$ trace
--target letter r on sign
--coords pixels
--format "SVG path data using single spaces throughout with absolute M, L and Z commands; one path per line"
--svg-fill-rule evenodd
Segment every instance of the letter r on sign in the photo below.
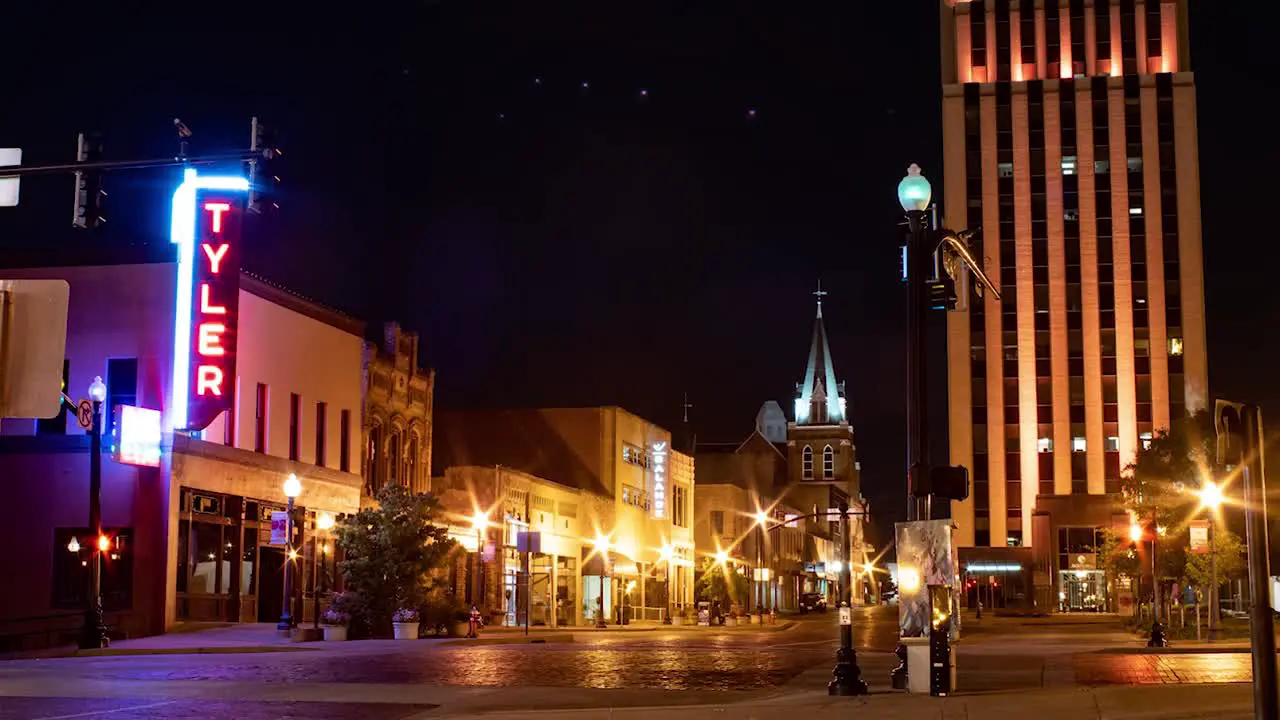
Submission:
M 207 365 L 202 365 L 197 368 L 197 396 L 203 396 L 209 394 L 216 396 L 222 396 L 222 385 L 224 377 L 221 369 L 215 366 Z

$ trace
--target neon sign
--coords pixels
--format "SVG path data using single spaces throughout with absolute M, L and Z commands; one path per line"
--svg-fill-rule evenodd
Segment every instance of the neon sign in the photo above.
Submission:
M 653 496 L 653 515 L 660 518 L 665 516 L 665 498 L 667 463 L 667 442 L 654 443 L 651 447 L 654 479 Z
M 221 412 L 234 408 L 238 309 L 239 253 L 243 216 L 249 183 L 241 177 L 199 176 L 195 169 L 188 169 L 173 198 L 171 241 L 179 247 L 172 386 L 169 425 L 172 429 L 199 431 L 207 427 Z
M 114 426 L 116 436 L 115 449 L 113 456 L 116 461 L 125 464 L 155 467 L 160 466 L 162 433 L 161 413 L 156 410 L 127 405 L 119 405 L 116 410 L 117 416 Z

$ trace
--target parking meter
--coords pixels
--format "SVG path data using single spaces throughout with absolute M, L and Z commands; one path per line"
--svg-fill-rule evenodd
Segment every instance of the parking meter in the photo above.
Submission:
M 943 585 L 928 586 L 931 609 L 931 622 L 929 636 L 929 678 L 930 696 L 947 697 L 952 691 L 952 655 L 951 648 L 952 606 L 951 588 Z

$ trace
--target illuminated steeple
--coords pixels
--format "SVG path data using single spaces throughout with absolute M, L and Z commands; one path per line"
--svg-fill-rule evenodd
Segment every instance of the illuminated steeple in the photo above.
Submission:
M 844 385 L 837 382 L 831 357 L 822 314 L 822 300 L 827 293 L 819 286 L 814 294 L 817 298 L 817 309 L 811 346 L 804 381 L 797 386 L 797 395 L 795 399 L 796 425 L 833 425 L 848 421 Z

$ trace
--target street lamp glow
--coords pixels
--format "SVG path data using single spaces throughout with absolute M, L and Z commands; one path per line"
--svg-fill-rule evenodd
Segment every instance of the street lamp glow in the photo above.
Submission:
M 1130 524 L 1129 531 L 1130 540 L 1136 543 L 1142 541 L 1143 537 L 1143 528 L 1136 522 Z
M 1204 485 L 1199 492 L 1201 504 L 1201 506 L 1212 510 L 1216 510 L 1222 505 L 1224 498 L 1221 487 L 1212 481 L 1206 481 Z
M 610 542 L 608 537 L 602 534 L 598 534 L 592 542 L 597 552 L 607 552 L 610 546 Z
M 754 514 L 754 518 L 757 525 L 763 527 L 767 525 L 769 520 L 769 515 L 765 510 L 760 510 Z
M 81 547 L 76 537 L 72 537 L 67 545 L 67 550 L 73 553 L 77 553 L 80 551 Z
M 92 401 L 100 403 L 106 400 L 107 389 L 100 376 L 95 376 L 89 387 L 89 396 Z
M 662 560 L 671 560 L 673 553 L 673 546 L 665 542 L 660 551 L 660 556 Z
M 302 488 L 299 480 L 295 473 L 290 473 L 284 483 L 283 487 L 283 491 L 286 497 L 291 498 L 295 498 L 299 496 Z
M 727 551 L 723 550 L 719 550 L 714 554 L 714 558 L 717 564 L 723 565 L 727 563 L 729 555 Z
M 835 573 L 840 573 L 843 568 L 843 564 L 839 561 L 833 561 L 829 563 L 831 571 Z
M 325 531 L 330 530 L 335 524 L 335 518 L 329 513 L 320 513 L 317 518 L 317 529 Z
M 111 544 L 110 538 L 105 535 L 100 535 L 98 538 L 97 543 L 99 551 L 104 553 L 110 550 Z
M 477 510 L 471 519 L 471 523 L 474 529 L 479 530 L 483 530 L 487 527 L 489 522 L 487 513 Z
M 917 211 L 923 211 L 928 208 L 931 198 L 931 186 L 929 182 L 921 173 L 921 169 L 918 165 L 913 163 L 908 169 L 908 173 L 898 185 L 898 198 L 903 209 L 908 212 Z

